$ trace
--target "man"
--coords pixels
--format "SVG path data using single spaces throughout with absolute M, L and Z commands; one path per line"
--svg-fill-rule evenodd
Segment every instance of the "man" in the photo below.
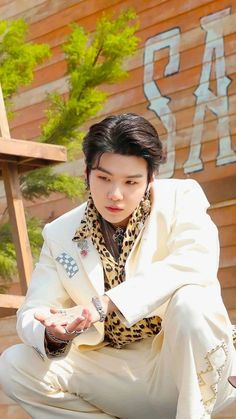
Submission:
M 17 329 L 24 344 L 8 349 L 2 356 L 0 366 L 1 383 L 7 394 L 19 402 L 33 418 L 67 418 L 178 419 L 206 419 L 236 399 L 235 391 L 226 378 L 235 373 L 236 356 L 232 338 L 232 327 L 222 300 L 217 276 L 219 253 L 217 230 L 206 211 L 209 204 L 198 183 L 192 180 L 155 180 L 154 176 L 162 159 L 162 147 L 155 129 L 146 119 L 134 114 L 124 114 L 110 117 L 91 127 L 84 140 L 83 149 L 85 156 L 87 182 L 90 194 L 86 203 L 64 215 L 45 227 L 43 234 L 45 240 L 39 262 L 36 266 L 25 302 L 18 312 Z

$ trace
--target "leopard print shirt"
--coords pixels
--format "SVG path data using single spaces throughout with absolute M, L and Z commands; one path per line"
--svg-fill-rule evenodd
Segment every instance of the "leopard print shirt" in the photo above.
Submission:
M 90 196 L 87 203 L 84 217 L 81 222 L 79 229 L 77 230 L 73 240 L 78 241 L 84 240 L 90 235 L 93 244 L 99 253 L 103 266 L 104 272 L 105 292 L 118 285 L 125 280 L 125 263 L 135 241 L 140 239 L 145 221 L 149 213 L 144 214 L 141 205 L 136 209 L 130 218 L 128 225 L 125 232 L 122 248 L 119 259 L 115 260 L 113 256 L 106 247 L 102 232 L 98 213 Z M 124 325 L 116 313 L 112 312 L 106 316 L 104 325 L 105 339 L 109 345 L 119 349 L 128 344 L 137 340 L 141 340 L 159 333 L 161 329 L 161 318 L 155 316 L 141 320 L 129 328 Z

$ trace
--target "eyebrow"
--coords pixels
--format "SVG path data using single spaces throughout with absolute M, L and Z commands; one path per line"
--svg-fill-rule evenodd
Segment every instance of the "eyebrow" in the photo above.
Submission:
M 101 171 L 112 176 L 113 174 L 104 168 L 103 168 L 100 166 L 99 166 L 95 169 Z M 144 176 L 141 174 L 133 174 L 135 175 L 129 175 L 125 177 L 127 178 L 141 178 Z

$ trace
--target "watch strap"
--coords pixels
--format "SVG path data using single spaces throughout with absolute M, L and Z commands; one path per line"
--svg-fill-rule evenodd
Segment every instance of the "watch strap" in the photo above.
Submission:
M 104 322 L 106 317 L 106 315 L 103 309 L 102 304 L 99 298 L 97 297 L 93 297 L 92 300 L 92 302 L 94 306 L 99 314 L 100 318 L 99 320 L 100 322 Z

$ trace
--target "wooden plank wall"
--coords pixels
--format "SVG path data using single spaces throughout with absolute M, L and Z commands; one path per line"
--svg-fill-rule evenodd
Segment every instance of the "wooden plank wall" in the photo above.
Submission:
M 116 13 L 130 6 L 137 11 L 140 22 L 138 34 L 140 41 L 138 53 L 124 64 L 131 74 L 128 79 L 115 85 L 103 87 L 110 93 L 109 100 L 93 122 L 108 114 L 130 111 L 139 113 L 148 118 L 156 127 L 168 152 L 167 162 L 161 169 L 160 177 L 194 178 L 199 181 L 206 192 L 211 204 L 210 214 L 218 226 L 221 240 L 221 260 L 219 273 L 225 301 L 233 319 L 236 320 L 236 149 L 236 2 L 232 0 L 191 0 L 187 2 L 176 0 L 96 0 L 67 1 L 31 0 L 23 2 L 0 0 L 0 17 L 11 19 L 22 16 L 30 25 L 29 41 L 50 43 L 53 55 L 48 61 L 37 69 L 34 82 L 30 88 L 23 89 L 14 99 L 15 109 L 17 113 L 11 124 L 11 134 L 13 138 L 36 139 L 40 132 L 40 126 L 44 119 L 44 111 L 47 104 L 46 93 L 57 89 L 63 93 L 67 91 L 65 76 L 66 67 L 62 51 L 61 45 L 69 31 L 68 23 L 76 21 L 90 31 L 94 30 L 96 21 L 103 12 Z M 63 211 L 70 208 L 73 204 L 55 195 L 52 201 L 39 203 L 31 208 L 32 213 L 41 213 L 46 218 L 47 211 L 53 209 L 53 216 L 59 215 Z M 76 164 L 69 170 L 75 170 Z

